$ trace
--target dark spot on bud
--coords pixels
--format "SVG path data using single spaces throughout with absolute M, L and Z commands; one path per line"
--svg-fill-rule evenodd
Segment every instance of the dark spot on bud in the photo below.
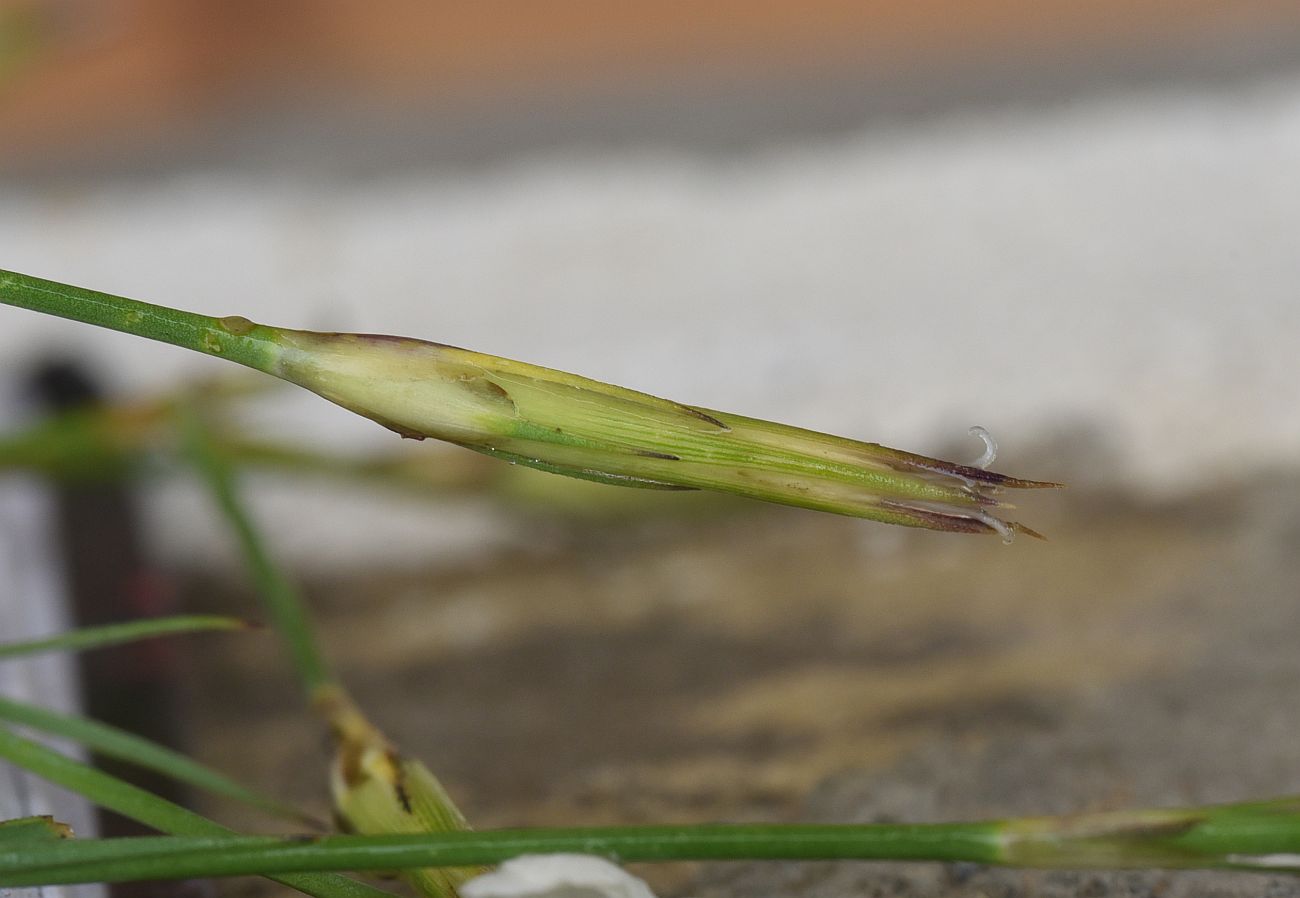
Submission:
M 680 457 L 675 455 L 642 449 L 633 449 L 634 454 L 642 457 L 666 460 L 675 461 L 681 461 Z
M 485 377 L 479 376 L 463 376 L 459 379 L 469 391 L 475 394 L 478 398 L 508 406 L 511 414 L 516 413 L 517 409 L 515 404 L 506 389 L 499 384 Z
M 413 814 L 412 803 L 405 782 L 405 770 L 400 756 L 396 752 L 389 750 L 386 755 L 388 761 L 392 768 L 394 778 L 392 784 L 395 795 L 405 813 Z
M 881 507 L 910 518 L 911 525 L 925 528 L 950 532 L 983 533 L 997 532 L 990 525 L 976 518 L 961 514 L 914 506 L 890 500 L 884 500 L 879 503 Z
M 394 792 L 405 813 L 409 814 L 413 814 L 413 809 L 409 794 L 404 784 L 400 782 L 394 783 Z
M 678 407 L 685 412 L 710 424 L 725 432 L 729 432 L 731 428 L 723 422 L 716 418 L 697 408 L 689 406 L 678 404 Z
M 339 747 L 338 760 L 341 776 L 345 784 L 350 788 L 356 788 L 363 782 L 364 777 L 361 765 L 361 747 L 353 743 L 345 742 Z

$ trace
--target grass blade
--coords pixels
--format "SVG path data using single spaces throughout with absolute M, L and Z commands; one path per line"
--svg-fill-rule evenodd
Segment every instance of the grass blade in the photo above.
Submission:
M 206 631 L 226 631 L 247 629 L 251 626 L 245 621 L 229 617 L 206 615 L 184 615 L 140 620 L 75 630 L 49 637 L 0 645 L 0 660 L 41 653 L 60 651 L 82 651 L 165 636 Z
M 229 836 L 236 835 L 226 828 L 195 813 L 35 742 L 21 737 L 0 726 L 0 758 L 84 797 L 93 803 L 164 832 L 183 836 Z M 303 873 L 271 877 L 278 881 L 318 898 L 393 898 L 392 893 L 335 874 Z M 3 856 L 13 862 L 20 861 L 35 849 L 18 849 L 5 852 Z M 157 874 L 164 878 L 184 878 L 184 873 L 174 876 L 163 870 Z
M 317 825 L 312 818 L 289 806 L 254 792 L 225 775 L 182 754 L 136 735 L 104 723 L 74 715 L 66 714 L 0 697 L 0 721 L 17 724 L 71 740 L 92 750 L 97 754 L 127 762 L 141 768 L 151 770 L 217 795 L 248 805 L 275 816 L 301 824 Z

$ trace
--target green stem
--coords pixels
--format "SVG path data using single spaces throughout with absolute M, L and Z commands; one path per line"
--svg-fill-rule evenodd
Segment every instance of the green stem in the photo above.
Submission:
M 265 541 L 241 502 L 230 465 L 218 450 L 196 410 L 182 403 L 179 407 L 178 414 L 189 454 L 237 539 L 260 596 L 274 626 L 286 644 L 294 667 L 310 699 L 336 682 L 316 642 L 309 613 L 295 586 L 272 559 Z
M 258 837 L 211 839 L 175 839 L 153 838 L 60 844 L 26 852 L 0 853 L 0 885 L 239 875 L 255 872 L 296 872 L 338 870 L 389 870 L 498 863 L 523 854 L 573 852 L 602 855 L 621 862 L 654 861 L 772 859 L 797 860 L 855 859 L 862 860 L 898 859 L 995 862 L 997 838 L 996 824 L 908 825 L 731 825 L 530 830 L 375 836 L 335 836 L 311 840 Z
M 231 360 L 262 371 L 268 371 L 278 351 L 271 337 L 274 331 L 237 317 L 216 318 L 152 304 L 0 269 L 0 303 L 65 318 L 159 341 Z

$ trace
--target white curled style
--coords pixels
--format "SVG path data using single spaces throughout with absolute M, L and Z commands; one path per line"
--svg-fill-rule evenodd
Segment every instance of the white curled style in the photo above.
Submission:
M 998 452 L 998 444 L 986 427 L 976 425 L 969 428 L 968 432 L 982 440 L 984 444 L 984 452 L 980 457 L 972 462 L 971 466 L 986 470 L 994 463 Z

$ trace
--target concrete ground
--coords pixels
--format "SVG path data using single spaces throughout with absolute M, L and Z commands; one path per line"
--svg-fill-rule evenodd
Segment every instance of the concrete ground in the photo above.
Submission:
M 1035 502 L 1024 516 L 1047 530 L 1052 541 L 1002 547 L 994 540 L 902 531 L 840 518 L 741 506 L 734 514 L 599 527 L 537 520 L 548 547 L 474 563 L 336 577 L 309 587 L 329 649 L 362 702 L 405 749 L 430 763 L 478 826 L 738 820 L 940 820 L 1223 801 L 1300 793 L 1297 633 L 1300 629 L 1300 474 L 1289 472 L 1224 483 L 1162 504 L 1082 488 Z M 639 869 L 663 894 L 709 896 L 1300 895 L 1300 881 L 1243 874 L 1021 872 L 935 864 L 761 864 L 647 866 Z M 205 644 L 194 679 L 195 741 L 205 759 L 323 811 L 322 746 L 270 637 Z M 209 578 L 205 601 L 243 606 L 250 599 Z

